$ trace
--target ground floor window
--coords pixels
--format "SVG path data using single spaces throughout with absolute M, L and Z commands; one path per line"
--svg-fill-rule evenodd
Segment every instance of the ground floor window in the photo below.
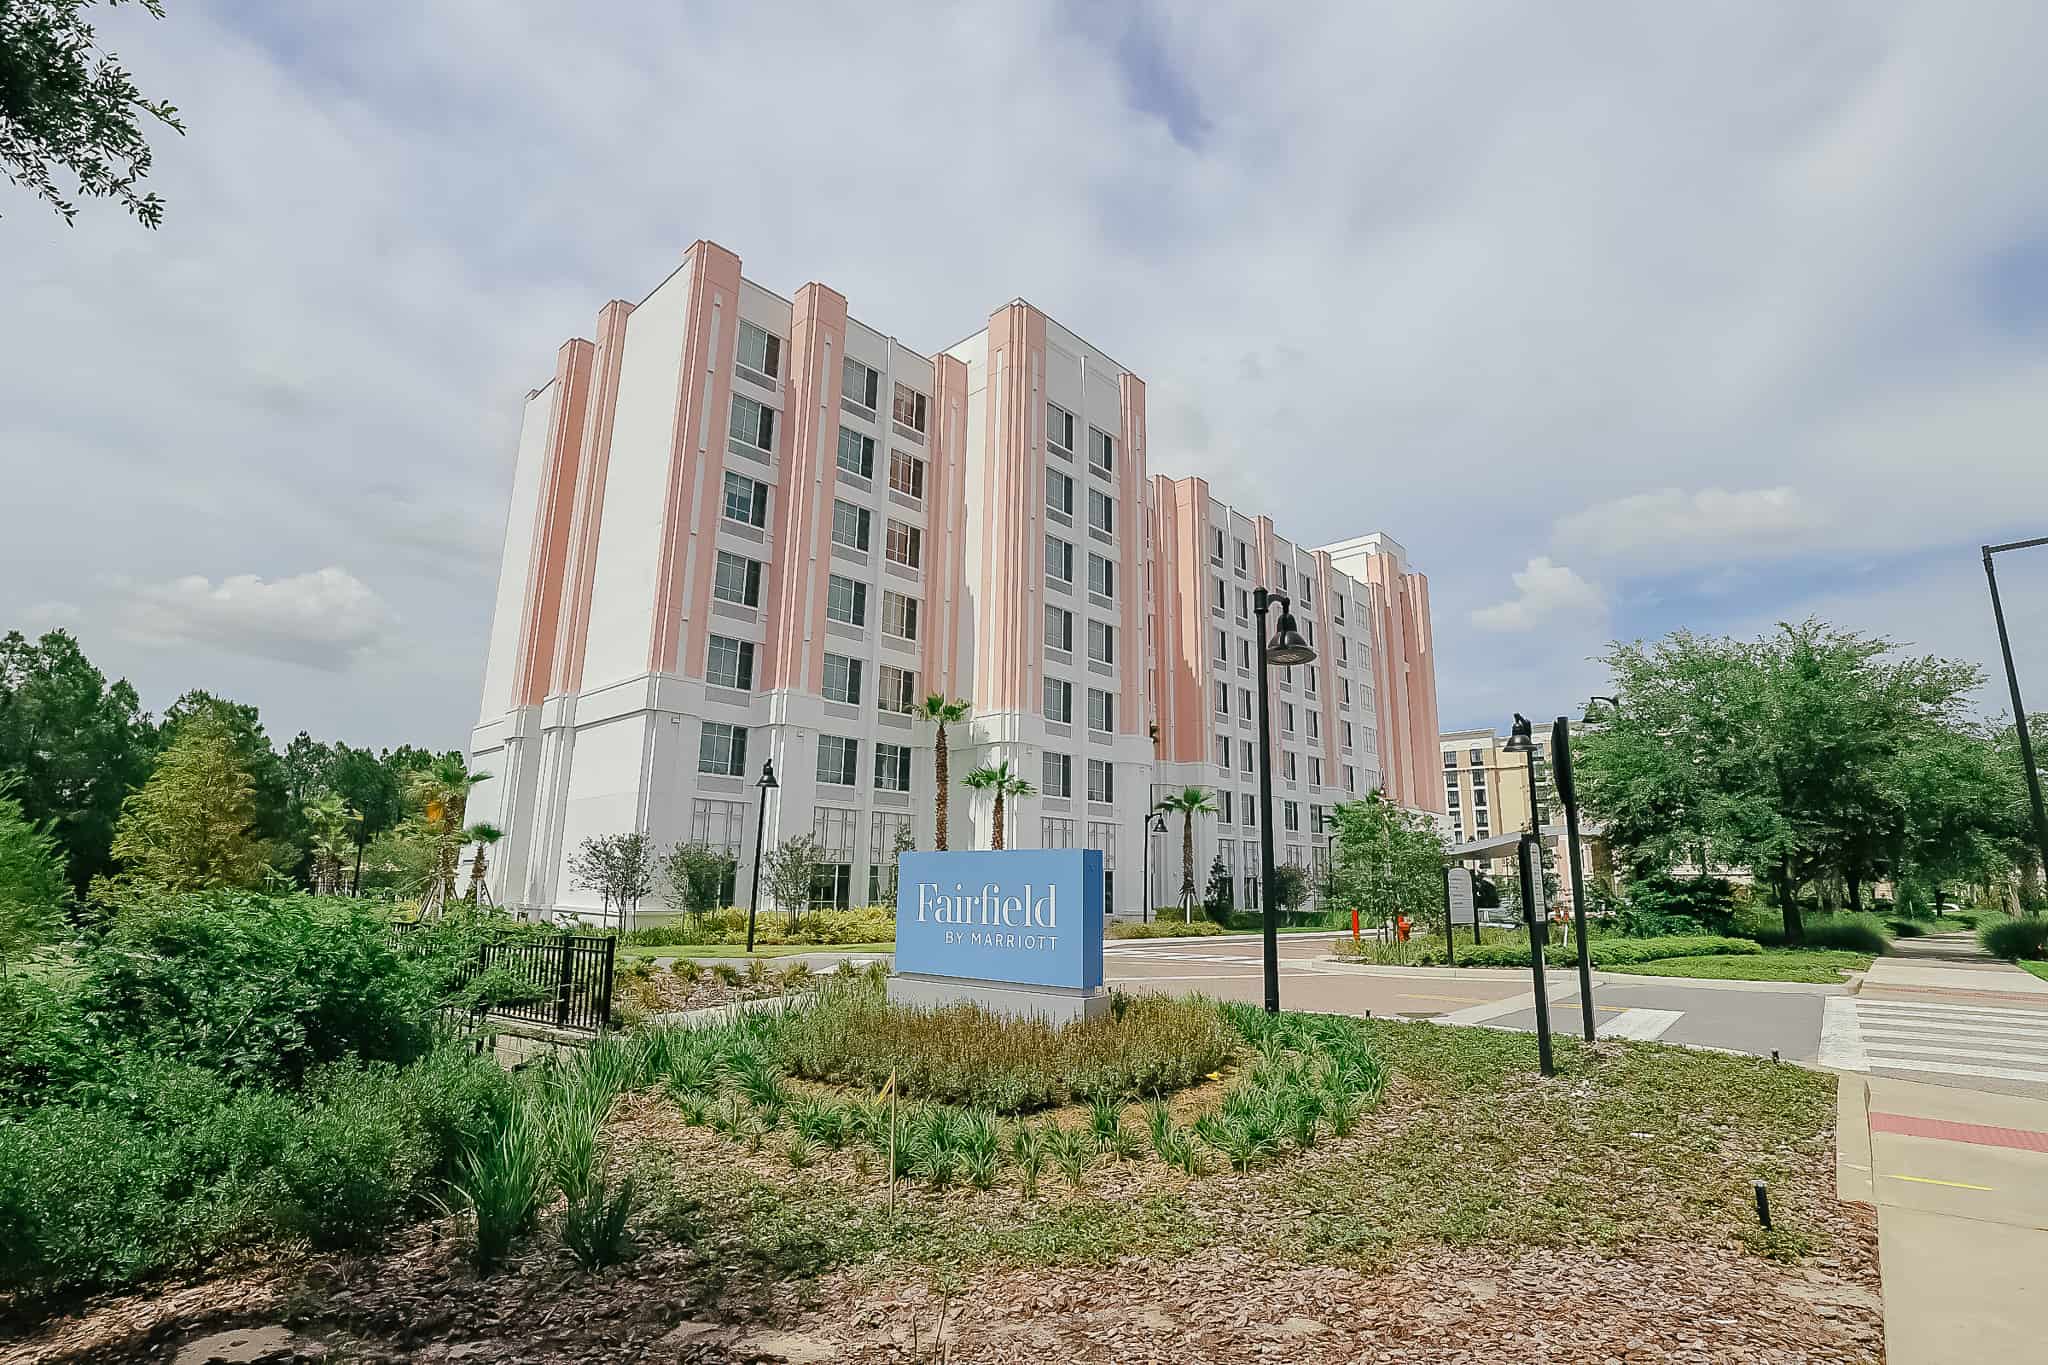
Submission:
M 813 873 L 811 904 L 812 910 L 849 908 L 852 882 L 852 866 L 849 862 L 817 864 Z

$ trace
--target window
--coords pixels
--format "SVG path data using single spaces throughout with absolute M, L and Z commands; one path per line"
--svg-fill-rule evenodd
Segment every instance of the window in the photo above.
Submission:
M 1074 482 L 1072 478 L 1049 466 L 1046 472 L 1047 507 L 1070 518 L 1074 510 Z
M 1312 741 L 1319 739 L 1320 717 L 1318 712 L 1312 709 L 1305 713 L 1307 738 Z
M 1311 756 L 1309 760 L 1309 778 L 1311 786 L 1320 787 L 1324 785 L 1323 766 L 1323 760 L 1319 757 Z
M 921 436 L 926 432 L 927 410 L 927 397 L 900 382 L 894 386 L 892 415 L 897 426 Z
M 758 528 L 765 526 L 769 490 L 767 484 L 728 470 L 724 475 L 724 495 L 723 514 L 728 519 Z
M 1255 759 L 1253 746 L 1249 740 L 1240 740 L 1240 764 L 1241 770 L 1247 773 L 1255 772 Z
M 1237 589 L 1237 605 L 1236 618 L 1240 625 L 1249 623 L 1250 605 L 1249 595 L 1244 589 Z
M 911 751 L 909 746 L 883 742 L 875 744 L 874 785 L 877 790 L 909 793 L 911 787 Z M 882 850 L 876 849 L 878 856 Z
M 1341 740 L 1343 748 L 1350 749 L 1354 747 L 1355 732 L 1352 722 L 1344 720 L 1341 724 Z
M 703 723 L 700 734 L 699 773 L 737 777 L 745 775 L 747 728 L 726 723 L 708 721 Z
M 1114 798 L 1114 766 L 1109 760 L 1089 759 L 1087 768 L 1088 800 L 1096 802 L 1112 802 Z
M 1250 641 L 1239 639 L 1239 667 L 1249 670 L 1252 666 L 1252 646 Z
M 860 702 L 862 661 L 839 655 L 827 653 L 824 658 L 823 691 L 825 699 L 831 702 L 856 705 Z
M 1288 832 L 1300 832 L 1300 808 L 1298 802 L 1291 800 L 1287 800 L 1282 802 L 1283 818 L 1283 829 Z
M 1230 713 L 1230 689 L 1228 684 L 1219 681 L 1214 684 L 1215 706 L 1215 713 L 1219 716 L 1228 717 Z
M 1287 566 L 1279 561 L 1274 561 L 1275 583 L 1279 591 L 1284 593 L 1289 591 L 1289 572 Z
M 1227 665 L 1229 661 L 1229 637 L 1226 631 L 1218 630 L 1215 635 L 1216 641 L 1216 662 L 1223 665 Z
M 754 643 L 713 634 L 709 639 L 706 668 L 706 682 L 712 685 L 750 691 L 753 681 Z
M 1115 662 L 1116 629 L 1103 621 L 1091 619 L 1088 623 L 1088 656 L 1093 661 L 1107 664 Z
M 1281 707 L 1282 729 L 1283 734 L 1292 734 L 1296 727 L 1295 708 L 1292 703 L 1283 702 Z
M 849 908 L 852 874 L 852 865 L 848 862 L 822 862 L 814 866 L 810 903 L 812 910 Z
M 1444 785 L 1447 810 L 1453 813 L 1459 811 L 1461 804 L 1461 795 L 1455 770 L 1444 773 Z
M 1235 569 L 1241 576 L 1247 572 L 1248 558 L 1248 552 L 1246 543 L 1237 539 L 1234 543 L 1235 551 Z
M 916 675 L 912 670 L 884 663 L 879 670 L 877 697 L 878 710 L 896 714 L 909 714 L 915 705 Z
M 1047 402 L 1047 441 L 1051 445 L 1071 455 L 1075 442 L 1075 419 L 1073 415 L 1057 405 Z
M 1089 434 L 1089 462 L 1092 470 L 1106 476 L 1113 473 L 1115 440 L 1104 432 L 1091 427 Z
M 1317 694 L 1319 682 L 1319 669 L 1317 665 L 1311 664 L 1307 668 L 1306 685 L 1305 690 L 1307 695 L 1312 697 Z
M 874 369 L 848 356 L 843 362 L 842 377 L 842 406 L 851 407 L 872 419 L 876 414 L 878 396 L 879 374 Z
M 1343 625 L 1345 621 L 1345 597 L 1340 593 L 1331 600 L 1332 622 L 1337 625 Z
M 1072 544 L 1049 534 L 1046 539 L 1047 571 L 1048 580 L 1071 585 L 1074 575 L 1074 548 Z
M 1212 528 L 1211 561 L 1220 565 L 1224 562 L 1225 550 L 1225 534 L 1221 528 Z
M 1045 607 L 1046 641 L 1047 648 L 1071 653 L 1074 643 L 1074 616 L 1073 611 L 1049 604 Z
M 889 486 L 892 490 L 914 499 L 922 500 L 924 496 L 925 460 L 899 450 L 892 450 L 890 455 Z
M 1282 773 L 1285 780 L 1293 781 L 1297 779 L 1297 765 L 1295 753 L 1290 752 L 1282 752 Z
M 1107 494 L 1095 489 L 1089 489 L 1089 522 L 1092 529 L 1108 535 L 1114 531 L 1113 499 Z
M 1215 737 L 1215 761 L 1218 766 L 1227 770 L 1230 764 L 1231 752 L 1231 740 L 1226 736 L 1218 733 Z
M 1220 616 L 1224 614 L 1225 608 L 1225 594 L 1223 581 L 1219 579 L 1213 580 L 1214 592 L 1211 601 L 1211 609 L 1214 614 Z
M 1072 683 L 1057 679 L 1045 678 L 1043 689 L 1043 704 L 1045 720 L 1068 725 L 1072 720 Z
M 1484 750 L 1475 746 L 1468 751 L 1468 765 L 1475 769 L 1484 768 Z M 1447 766 L 1455 765 L 1455 754 L 1447 756 Z
M 1114 731 L 1115 693 L 1105 690 L 1090 688 L 1088 692 L 1088 706 L 1089 728 L 1094 731 L 1106 733 Z
M 1240 803 L 1240 823 L 1247 828 L 1255 828 L 1257 824 L 1257 807 L 1251 794 L 1241 794 Z
M 1235 797 L 1229 792 L 1218 792 L 1215 797 L 1216 812 L 1219 823 L 1226 824 L 1232 823 L 1235 806 Z M 1222 846 L 1226 851 L 1230 846 L 1226 844 Z
M 916 569 L 921 564 L 921 529 L 892 519 L 887 522 L 885 537 L 885 558 L 892 562 Z
M 834 543 L 847 548 L 864 552 L 870 547 L 871 512 L 843 500 L 835 499 L 834 505 L 832 539 Z
M 780 373 L 779 366 L 781 338 L 752 323 L 742 320 L 739 327 L 736 362 L 741 372 L 751 378 L 758 377 L 772 382 Z
M 1338 662 L 1341 664 L 1348 663 L 1348 639 L 1340 634 L 1336 641 Z
M 1111 597 L 1115 596 L 1115 567 L 1112 561 L 1100 555 L 1091 553 L 1089 557 L 1090 591 L 1098 596 Z
M 875 441 L 872 437 L 864 435 L 850 428 L 840 426 L 836 464 L 841 471 L 866 479 L 871 479 L 873 474 Z
M 1047 848 L 1069 848 L 1073 846 L 1073 820 L 1059 817 L 1041 817 L 1041 846 Z
M 1357 789 L 1356 780 L 1356 768 L 1351 765 L 1344 765 L 1344 788 L 1349 793 L 1355 793 Z
M 765 461 L 773 452 L 775 411 L 752 399 L 736 394 L 731 398 L 731 415 L 728 447 L 737 453 Z
M 1042 774 L 1041 789 L 1044 796 L 1052 798 L 1072 798 L 1072 760 L 1069 755 L 1050 752 L 1042 754 Z
M 1239 688 L 1239 714 L 1241 718 L 1248 720 L 1254 717 L 1252 695 L 1249 689 Z
M 714 596 L 721 600 L 750 607 L 759 606 L 762 563 L 720 549 L 717 554 L 714 588 Z
M 852 785 L 857 781 L 858 763 L 858 739 L 827 735 L 821 735 L 818 740 L 816 780 L 821 783 L 837 785 Z
M 829 620 L 864 627 L 867 585 L 837 574 L 829 575 L 826 614 Z
M 883 595 L 883 609 L 882 628 L 885 635 L 912 642 L 918 638 L 918 623 L 920 599 L 886 590 Z

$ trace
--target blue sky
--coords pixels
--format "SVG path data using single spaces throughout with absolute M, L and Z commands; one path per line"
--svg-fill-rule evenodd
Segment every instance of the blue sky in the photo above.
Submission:
M 341 2 L 262 6 L 192 2 L 155 24 L 130 5 L 100 18 L 144 90 L 179 104 L 190 133 L 157 142 L 167 224 L 153 235 L 93 204 L 72 229 L 0 185 L 0 452 L 17 512 L 0 547 L 0 628 L 66 625 L 159 709 L 189 685 L 259 702 L 274 733 L 458 745 L 473 720 L 520 399 L 610 297 L 641 298 L 697 236 L 722 241 L 780 292 L 817 278 L 846 293 L 855 314 L 923 350 L 949 345 L 1011 296 L 1028 297 L 1147 379 L 1155 469 L 1199 473 L 1306 544 L 1385 528 L 1432 577 L 1445 725 L 1569 711 L 1599 686 L 1603 642 L 1688 628 L 1752 634 L 1805 614 L 1996 666 L 1977 545 L 2048 532 L 2048 195 L 2033 148 L 2048 144 L 2048 9 L 2036 4 L 1431 5 L 866 7 L 661 5 L 579 8 L 445 0 L 374 12 Z M 2048 707 L 2048 549 L 2001 568 L 2025 677 Z

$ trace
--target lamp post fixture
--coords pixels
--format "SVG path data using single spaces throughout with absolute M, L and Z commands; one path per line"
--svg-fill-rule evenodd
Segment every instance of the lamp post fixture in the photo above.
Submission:
M 757 818 L 757 837 L 749 908 L 746 951 L 751 956 L 755 946 L 756 916 L 759 896 L 765 827 L 765 815 L 769 794 L 779 787 L 771 761 L 764 763 L 762 774 L 755 785 L 760 789 L 760 803 Z
M 1165 815 L 1154 811 L 1148 821 L 1141 820 L 1141 846 L 1142 880 L 1144 899 L 1141 909 L 1141 923 L 1149 923 L 1151 897 L 1149 887 L 1152 836 L 1166 833 Z
M 1617 698 L 1600 694 L 1594 694 L 1589 697 L 1582 723 L 1590 725 L 1595 723 L 1594 708 L 1594 702 L 1605 702 L 1614 713 L 1618 716 L 1620 704 Z
M 2021 695 L 1995 574 L 1993 556 L 2002 552 L 2048 545 L 2048 536 L 2027 540 L 1982 547 L 1982 561 L 1986 575 L 2014 712 L 2022 765 L 2027 782 L 2037 848 L 2044 874 L 2048 877 L 2048 815 L 2044 815 L 2043 797 L 2038 773 L 2035 767 L 2027 715 Z
M 1503 745 L 1503 751 L 1526 754 L 1531 819 L 1520 845 L 1519 865 L 1523 914 L 1530 944 L 1540 1068 L 1545 1077 L 1554 1074 L 1548 1003 L 1544 973 L 1544 950 L 1548 927 L 1537 923 L 1536 894 L 1543 874 L 1540 841 L 1541 818 L 1537 805 L 1537 784 L 1535 750 L 1529 720 L 1516 712 L 1509 740 Z
M 1277 954 L 1277 912 L 1271 895 L 1276 874 L 1271 769 L 1270 690 L 1269 667 L 1304 665 L 1316 659 L 1315 651 L 1303 638 L 1291 613 L 1290 597 L 1257 586 L 1253 593 L 1253 610 L 1257 618 L 1258 735 L 1260 752 L 1259 795 L 1261 854 L 1261 904 L 1263 933 L 1265 1010 L 1276 1014 L 1280 1008 Z M 1272 640 L 1268 642 L 1265 619 L 1270 604 L 1277 601 L 1280 612 Z

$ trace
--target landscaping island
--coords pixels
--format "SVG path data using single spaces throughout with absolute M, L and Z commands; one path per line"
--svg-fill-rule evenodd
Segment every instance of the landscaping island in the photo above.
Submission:
M 507 1073 L 460 1041 L 404 1022 L 433 1001 L 432 958 L 385 950 L 392 936 L 360 906 L 300 898 L 193 898 L 136 917 L 18 990 L 38 1023 L 3 1040 L 16 1079 L 0 1138 L 0 1234 L 12 1361 L 123 1359 L 216 1331 L 272 1330 L 329 1359 L 516 1361 L 932 1360 L 941 1325 L 953 1359 L 1303 1361 L 1549 1359 L 1859 1361 L 1879 1354 L 1875 1239 L 1867 1212 L 1834 1198 L 1832 1079 L 1793 1067 L 1647 1044 L 1558 1042 L 1558 1076 L 1537 1076 L 1534 1038 L 1495 1031 L 1262 1011 L 1204 1001 L 1122 997 L 1104 1018 L 1058 1030 L 960 1008 L 909 1011 L 884 1002 L 880 970 L 702 982 L 758 1004 L 702 1024 L 657 1021 Z M 1754 1181 L 1769 1183 L 1775 1229 L 1757 1225 Z M 226 941 L 268 972 L 229 974 Z M 317 961 L 287 949 L 309 933 L 325 947 Z

